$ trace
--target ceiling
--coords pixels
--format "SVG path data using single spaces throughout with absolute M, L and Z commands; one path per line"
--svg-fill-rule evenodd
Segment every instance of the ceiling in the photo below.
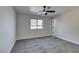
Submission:
M 16 11 L 16 13 L 18 13 L 30 15 L 34 15 L 47 16 L 42 12 L 43 10 L 43 6 L 14 6 L 14 8 Z M 48 16 L 54 16 L 59 15 L 68 11 L 72 10 L 79 7 L 74 6 L 49 6 L 51 7 L 50 10 L 55 10 L 57 12 L 53 13 L 48 13 L 47 17 Z

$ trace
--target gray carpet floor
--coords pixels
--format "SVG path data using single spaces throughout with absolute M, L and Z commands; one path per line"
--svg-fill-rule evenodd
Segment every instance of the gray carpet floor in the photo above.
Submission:
M 11 52 L 12 53 L 79 53 L 79 45 L 74 44 L 63 40 L 58 38 L 49 36 L 50 37 L 44 37 L 38 38 L 28 39 L 20 40 L 16 41 L 16 42 Z

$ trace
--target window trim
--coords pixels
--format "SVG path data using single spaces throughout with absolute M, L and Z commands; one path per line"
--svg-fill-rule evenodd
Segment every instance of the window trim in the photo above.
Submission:
M 43 24 L 43 19 L 37 19 L 33 18 L 30 20 L 31 26 L 30 24 L 30 29 L 33 30 L 32 26 L 36 26 L 35 30 L 36 29 L 43 29 Z M 36 20 L 36 25 L 32 25 L 31 20 L 34 19 Z M 38 20 L 42 20 L 42 24 L 40 24 L 42 25 L 38 25 Z M 39 26 L 41 26 L 42 28 L 39 28 Z

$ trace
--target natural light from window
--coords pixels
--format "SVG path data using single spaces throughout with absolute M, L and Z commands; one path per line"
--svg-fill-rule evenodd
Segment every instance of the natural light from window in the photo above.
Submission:
M 31 19 L 31 29 L 43 29 L 43 20 L 41 19 Z

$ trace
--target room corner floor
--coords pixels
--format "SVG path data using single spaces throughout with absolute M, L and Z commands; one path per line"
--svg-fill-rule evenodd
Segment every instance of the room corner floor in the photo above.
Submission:
M 16 41 L 15 45 L 12 50 L 11 53 L 79 53 L 79 45 L 74 44 L 63 40 L 58 38 L 49 36 L 49 37 L 36 38 L 23 40 Z

